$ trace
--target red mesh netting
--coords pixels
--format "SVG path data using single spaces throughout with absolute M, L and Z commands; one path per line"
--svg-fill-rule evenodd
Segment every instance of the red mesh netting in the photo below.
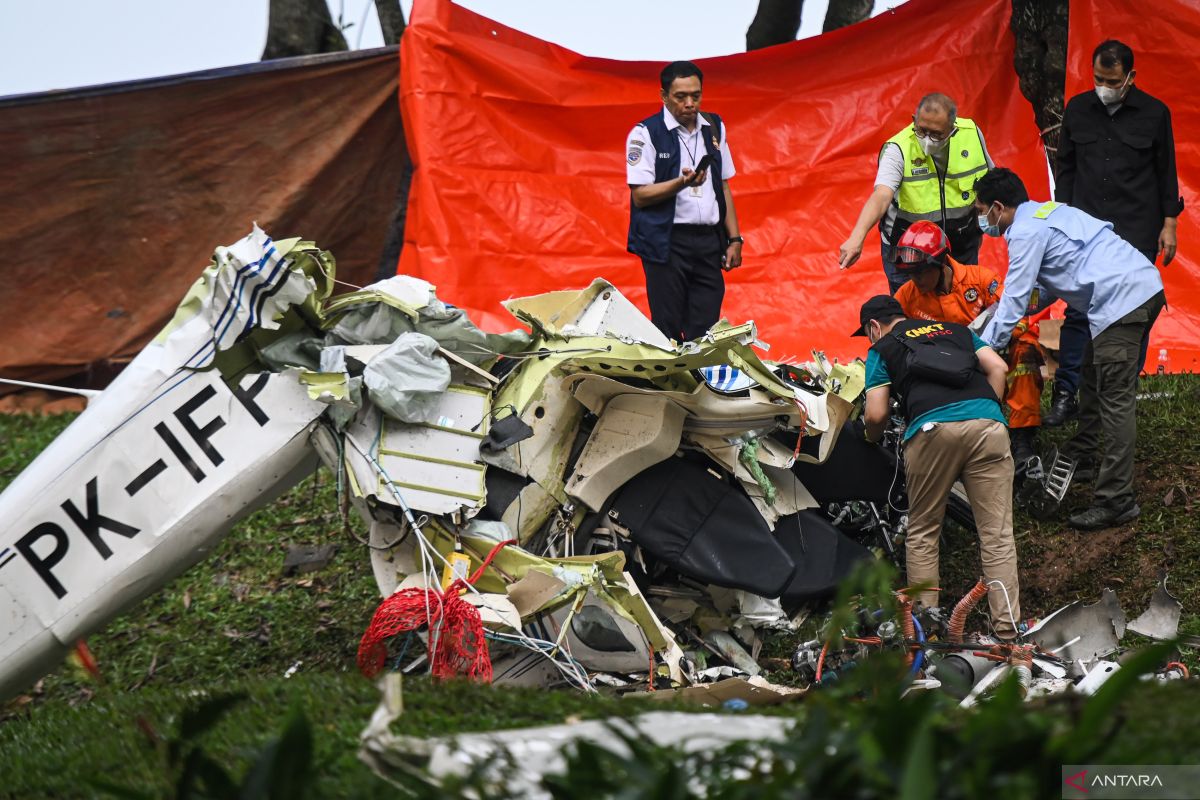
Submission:
M 515 539 L 501 542 L 494 546 L 480 566 L 466 581 L 456 580 L 444 590 L 417 588 L 401 590 L 382 601 L 361 640 L 357 656 L 358 667 L 364 676 L 372 678 L 382 670 L 387 660 L 386 640 L 401 633 L 414 631 L 427 624 L 429 628 L 428 646 L 431 674 L 439 680 L 461 675 L 488 683 L 492 681 L 492 667 L 479 611 L 460 597 L 460 592 L 475 583 L 499 551 L 507 545 L 516 543 Z
M 460 675 L 491 683 L 492 668 L 480 615 L 476 608 L 463 600 L 458 593 L 464 586 L 463 581 L 455 581 L 444 593 L 434 589 L 410 588 L 395 593 L 381 603 L 360 642 L 357 658 L 358 669 L 370 679 L 382 670 L 387 660 L 386 640 L 401 633 L 417 630 L 428 622 L 430 630 L 428 642 L 431 672 L 435 678 L 444 679 Z

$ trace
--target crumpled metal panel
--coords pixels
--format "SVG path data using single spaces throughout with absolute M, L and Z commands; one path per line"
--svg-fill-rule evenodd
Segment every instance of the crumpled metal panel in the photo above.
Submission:
M 1126 628 L 1126 617 L 1114 592 L 1106 587 L 1097 603 L 1086 605 L 1077 602 L 1067 605 L 1042 620 L 1026 634 L 1026 639 L 1072 662 L 1069 673 L 1078 678 L 1085 674 L 1085 666 L 1117 651 Z
M 1177 637 L 1182 610 L 1182 604 L 1167 591 L 1165 578 L 1157 588 L 1146 611 L 1128 625 L 1127 630 L 1159 640 L 1169 640 Z
M 671 341 L 609 282 L 598 278 L 584 290 L 557 291 L 505 301 L 501 304 L 518 319 L 531 325 L 542 336 L 557 336 L 568 339 L 575 336 L 600 336 L 608 333 L 628 343 L 642 343 L 665 349 L 671 348 Z
M 617 396 L 606 406 L 575 465 L 574 471 L 565 490 L 596 512 L 615 490 L 645 469 L 670 457 L 678 448 L 686 414 L 683 408 L 664 397 L 628 395 Z

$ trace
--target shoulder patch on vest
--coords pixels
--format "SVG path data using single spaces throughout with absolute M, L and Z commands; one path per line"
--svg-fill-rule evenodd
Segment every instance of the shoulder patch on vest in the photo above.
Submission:
M 640 161 L 642 153 L 642 148 L 638 147 L 631 147 L 627 154 L 627 163 L 630 165 L 634 165 Z
M 994 280 L 989 284 L 988 291 L 990 295 L 995 295 L 998 289 L 998 280 Z
M 1034 218 L 1041 219 L 1045 219 L 1062 204 L 1055 201 L 1049 201 L 1045 203 L 1034 212 Z

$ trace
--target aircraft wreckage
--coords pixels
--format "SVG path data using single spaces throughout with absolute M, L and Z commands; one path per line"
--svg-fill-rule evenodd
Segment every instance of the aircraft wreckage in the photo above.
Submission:
M 9 697 L 52 668 L 75 643 L 206 556 L 231 526 L 324 464 L 337 476 L 340 497 L 369 524 L 369 558 L 383 600 L 363 637 L 357 663 L 368 677 L 390 668 L 527 685 L 695 687 L 702 702 L 787 695 L 758 676 L 755 629 L 792 627 L 799 608 L 830 597 L 857 562 L 901 552 L 904 520 L 892 514 L 900 471 L 894 453 L 842 433 L 864 386 L 863 364 L 773 364 L 757 356 L 755 325 L 721 323 L 695 342 L 671 343 L 609 283 L 507 301 L 503 306 L 529 330 L 486 334 L 422 280 L 401 275 L 334 297 L 334 258 L 306 240 L 274 241 L 256 226 L 249 237 L 217 251 L 164 330 L 0 496 L 6 529 L 0 536 L 0 697 Z M 821 640 L 797 644 L 793 665 L 814 683 L 885 646 L 904 651 L 920 686 L 955 685 L 968 706 L 1010 671 L 1030 693 L 1094 688 L 1118 666 L 1109 660 L 1126 625 L 1114 598 L 1058 611 L 1014 648 L 963 631 L 967 613 L 984 593 L 976 589 L 950 615 L 933 608 L 916 617 L 902 597 L 898 619 L 866 615 L 858 637 L 832 653 Z M 1174 637 L 1179 609 L 1164 587 L 1140 622 L 1150 636 Z M 1186 669 L 1170 665 L 1161 678 L 1186 677 Z

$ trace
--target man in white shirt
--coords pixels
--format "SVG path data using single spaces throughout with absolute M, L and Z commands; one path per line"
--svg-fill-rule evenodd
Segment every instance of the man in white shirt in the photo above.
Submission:
M 682 342 L 701 337 L 719 318 L 724 292 L 723 271 L 741 266 L 742 240 L 728 180 L 736 174 L 723 123 L 718 115 L 700 112 L 703 75 L 691 62 L 672 62 L 660 73 L 663 109 L 634 126 L 626 141 L 627 182 L 631 192 L 628 250 L 642 258 L 652 321 L 667 337 Z

